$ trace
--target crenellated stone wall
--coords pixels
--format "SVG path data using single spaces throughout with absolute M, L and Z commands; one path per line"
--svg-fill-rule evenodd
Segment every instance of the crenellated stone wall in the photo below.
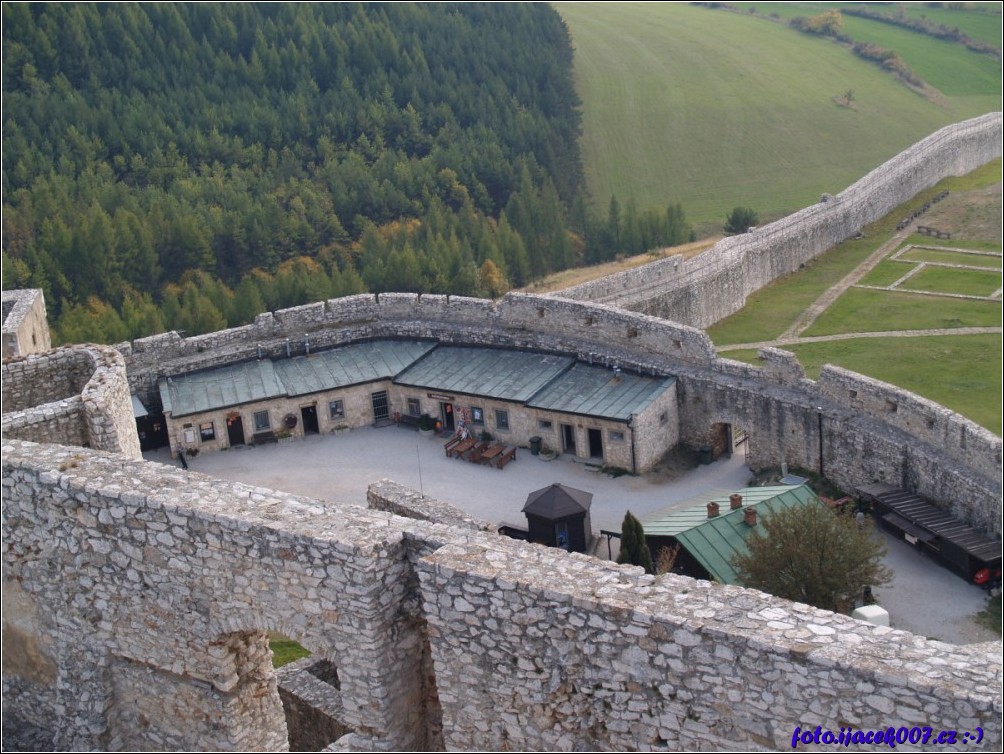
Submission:
M 4 748 L 139 750 L 151 749 L 286 750 L 286 719 L 295 722 L 299 744 L 319 745 L 343 733 L 331 750 L 468 749 L 652 750 L 788 748 L 795 726 L 868 729 L 921 726 L 964 731 L 981 727 L 988 750 L 1001 743 L 1002 671 L 1000 643 L 955 647 L 743 589 L 672 576 L 651 577 L 640 570 L 501 537 L 391 482 L 370 487 L 370 506 L 416 512 L 423 520 L 215 480 L 200 474 L 87 449 L 9 440 L 3 443 Z M 283 673 L 286 718 L 266 642 L 269 629 L 294 638 L 315 653 L 303 666 Z
M 259 316 L 254 325 L 187 339 L 171 333 L 119 346 L 126 355 L 129 377 L 136 390 L 156 388 L 156 378 L 256 357 L 259 349 L 276 357 L 285 353 L 287 337 L 291 354 L 304 353 L 307 338 L 313 350 L 370 338 L 399 337 L 437 338 L 440 342 L 546 350 L 639 372 L 676 376 L 675 405 L 666 408 L 671 420 L 664 426 L 639 427 L 642 436 L 673 432 L 681 443 L 695 447 L 712 444 L 713 424 L 728 423 L 745 429 L 750 437 L 748 462 L 754 469 L 782 464 L 820 470 L 846 489 L 876 481 L 885 481 L 931 498 L 979 528 L 1000 533 L 1002 439 L 955 413 L 901 389 L 840 369 L 825 367 L 819 381 L 807 380 L 793 353 L 765 348 L 763 368 L 716 357 L 710 338 L 701 330 L 605 305 L 524 294 L 509 294 L 497 302 L 469 298 L 407 294 L 356 295 Z M 150 407 L 159 401 L 155 390 L 142 396 Z M 820 429 L 824 446 L 819 453 Z
M 86 345 L 67 347 L 48 352 L 5 361 L 2 366 L 3 404 L 3 436 L 42 442 L 58 442 L 118 452 L 138 459 L 141 454 L 123 356 L 112 347 Z
M 793 272 L 826 250 L 851 237 L 921 191 L 947 177 L 963 175 L 1002 155 L 1002 113 L 991 113 L 974 119 L 944 127 L 883 164 L 834 197 L 826 195 L 821 202 L 746 234 L 725 238 L 709 250 L 689 260 L 677 255 L 555 292 L 552 296 L 606 303 L 704 328 L 742 309 L 748 296 L 782 276 Z

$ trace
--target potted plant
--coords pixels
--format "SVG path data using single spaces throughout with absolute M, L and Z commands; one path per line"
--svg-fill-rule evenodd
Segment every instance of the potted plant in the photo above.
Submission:
M 347 433 L 351 429 L 348 425 L 344 423 L 339 423 L 334 426 L 332 430 L 333 434 L 339 435 Z
M 436 422 L 432 417 L 427 414 L 422 414 L 418 421 L 419 432 L 426 436 L 431 435 L 435 432 Z
M 546 446 L 542 446 L 539 452 L 538 457 L 540 460 L 549 462 L 555 459 L 557 455 L 556 451 Z
M 293 438 L 292 433 L 289 429 L 284 428 L 276 431 L 276 436 L 277 442 L 282 443 L 291 443 Z

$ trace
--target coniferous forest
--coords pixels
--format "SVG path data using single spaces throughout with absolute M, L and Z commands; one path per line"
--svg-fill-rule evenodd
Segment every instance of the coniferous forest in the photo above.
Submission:
M 544 4 L 68 4 L 7 4 L 3 5 L 3 286 L 43 288 L 57 342 L 114 342 L 171 329 L 197 334 L 248 322 L 261 311 L 365 291 L 409 291 L 495 296 L 556 270 L 688 240 L 692 232 L 679 205 L 642 213 L 612 197 L 607 214 L 594 217 L 585 193 L 579 149 L 579 101 L 572 82 L 572 49 L 564 22 Z

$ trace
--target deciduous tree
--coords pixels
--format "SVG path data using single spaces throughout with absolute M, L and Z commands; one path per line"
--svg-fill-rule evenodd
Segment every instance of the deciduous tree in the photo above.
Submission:
M 889 583 L 893 574 L 881 563 L 886 551 L 884 543 L 875 536 L 872 526 L 859 527 L 853 517 L 834 513 L 821 505 L 780 510 L 764 516 L 746 538 L 748 554 L 734 556 L 732 562 L 742 585 L 831 611 L 863 594 L 864 587 Z

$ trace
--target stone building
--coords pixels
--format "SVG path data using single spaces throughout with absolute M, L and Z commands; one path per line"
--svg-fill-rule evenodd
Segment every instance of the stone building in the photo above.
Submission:
M 2 292 L 3 339 L 2 344 L 2 354 L 4 358 L 45 352 L 51 348 L 50 336 L 43 293 L 40 289 L 19 289 Z
M 620 369 L 579 362 L 572 356 L 526 350 L 438 345 L 430 341 L 376 340 L 348 344 L 310 354 L 266 357 L 159 379 L 158 386 L 173 449 L 216 450 L 250 443 L 274 441 L 277 435 L 299 436 L 388 423 L 428 415 L 441 423 L 447 433 L 459 431 L 462 423 L 472 436 L 487 433 L 503 444 L 527 447 L 531 437 L 541 437 L 546 446 L 590 462 L 640 472 L 648 471 L 679 439 L 674 378 L 630 373 Z

